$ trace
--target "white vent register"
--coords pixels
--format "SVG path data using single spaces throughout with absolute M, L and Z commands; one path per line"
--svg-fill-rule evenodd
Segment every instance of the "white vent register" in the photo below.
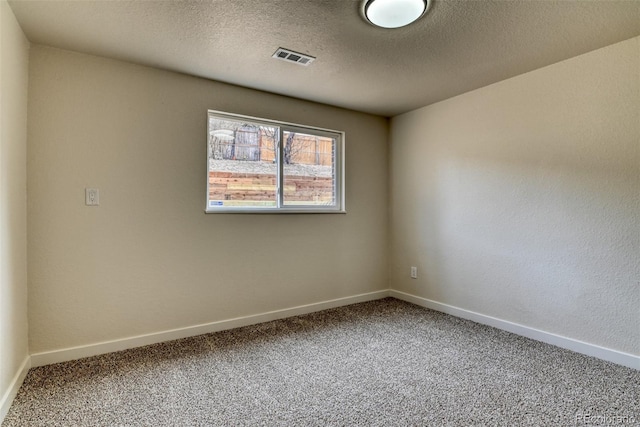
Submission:
M 311 56 L 296 52 L 280 47 L 276 51 L 272 56 L 274 58 L 289 62 L 295 63 L 300 65 L 307 66 L 317 58 Z

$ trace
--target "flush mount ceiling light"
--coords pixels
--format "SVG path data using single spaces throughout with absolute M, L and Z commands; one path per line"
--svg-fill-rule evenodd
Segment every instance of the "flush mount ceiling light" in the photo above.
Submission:
M 361 12 L 366 21 L 376 26 L 384 28 L 398 28 L 408 25 L 422 17 L 428 11 L 431 4 L 431 0 L 364 0 L 362 4 Z

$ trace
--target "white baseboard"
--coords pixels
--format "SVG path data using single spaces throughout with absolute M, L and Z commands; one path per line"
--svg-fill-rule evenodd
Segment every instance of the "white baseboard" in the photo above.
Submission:
M 389 290 L 383 290 L 374 292 L 336 299 L 253 315 L 240 317 L 204 324 L 143 335 L 52 351 L 31 354 L 31 363 L 33 367 L 41 366 L 93 356 L 162 342 L 184 338 L 246 326 L 324 310 L 357 303 L 389 297 Z
M 640 370 L 640 357 L 630 354 L 565 337 L 526 326 L 471 311 L 391 289 L 362 294 L 284 309 L 193 326 L 82 346 L 32 354 L 29 365 L 35 367 L 139 347 L 152 344 L 251 325 L 319 311 L 362 302 L 384 298 L 389 296 L 431 309 L 514 333 L 525 337 L 632 368 Z M 16 379 L 16 393 L 26 373 L 27 367 L 21 379 Z M 7 395 L 1 402 L 3 411 Z
M 0 423 L 1 425 L 10 408 L 12 403 L 20 388 L 31 366 L 30 356 L 26 356 L 23 362 L 11 382 L 8 388 L 0 400 Z
M 438 302 L 396 290 L 389 290 L 389 296 L 431 309 L 493 327 L 549 344 L 628 367 L 640 370 L 640 357 L 630 354 L 561 336 L 522 325 Z

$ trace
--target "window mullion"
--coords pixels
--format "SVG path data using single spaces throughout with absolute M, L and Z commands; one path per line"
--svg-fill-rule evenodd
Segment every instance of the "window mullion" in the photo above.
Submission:
M 278 135 L 279 133 L 278 142 L 277 171 L 277 208 L 280 209 L 284 204 L 283 199 L 284 201 L 284 165 L 284 152 L 283 135 L 283 131 L 282 127 L 278 127 Z

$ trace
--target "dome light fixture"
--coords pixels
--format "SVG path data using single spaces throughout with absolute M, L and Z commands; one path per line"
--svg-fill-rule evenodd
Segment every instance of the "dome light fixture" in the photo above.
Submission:
M 411 24 L 420 18 L 429 10 L 432 0 L 364 0 L 361 8 L 361 12 L 366 21 L 376 26 L 384 28 L 399 28 Z

